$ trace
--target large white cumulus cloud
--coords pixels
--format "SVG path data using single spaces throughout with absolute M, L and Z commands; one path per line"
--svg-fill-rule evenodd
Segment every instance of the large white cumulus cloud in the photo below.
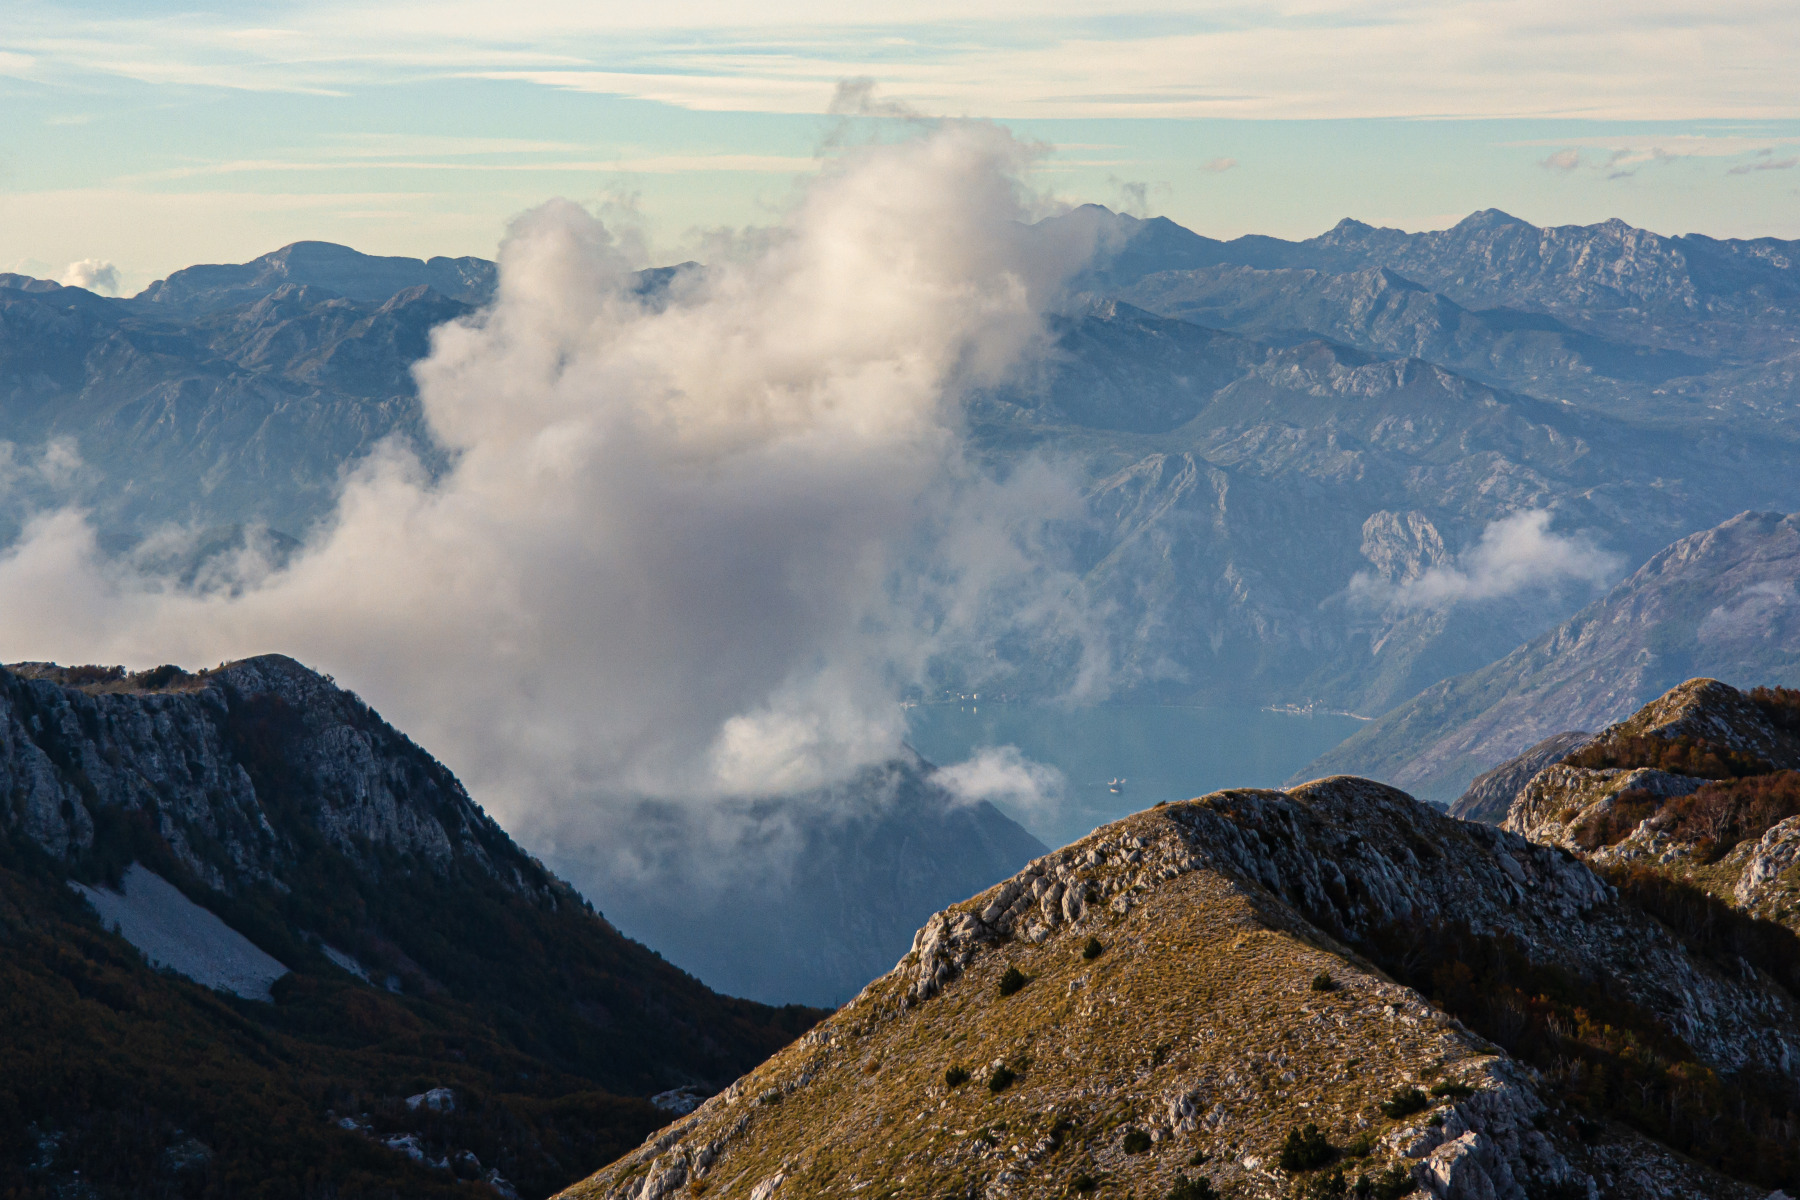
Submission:
M 893 691 L 952 639 L 966 652 L 1000 606 L 1031 622 L 1060 619 L 1031 539 L 1034 523 L 1074 508 L 1075 496 L 1050 470 L 1021 470 L 1004 482 L 986 478 L 963 458 L 958 404 L 965 389 L 999 380 L 1040 342 L 1043 313 L 1086 248 L 1033 241 L 1021 182 L 1029 151 L 994 126 L 949 122 L 907 141 L 840 153 L 754 253 L 675 278 L 666 297 L 641 299 L 621 243 L 582 207 L 555 201 L 519 219 L 502 248 L 498 299 L 490 311 L 440 330 L 417 372 L 426 419 L 453 465 L 434 481 L 405 446 L 389 445 L 353 473 L 331 521 L 278 573 L 246 555 L 233 588 L 186 590 L 101 554 L 79 512 L 45 514 L 0 564 L 0 658 L 195 664 L 278 650 L 336 674 L 465 775 L 499 815 L 529 825 L 536 805 L 604 794 L 668 798 L 783 791 L 827 782 L 895 751 L 903 730 Z

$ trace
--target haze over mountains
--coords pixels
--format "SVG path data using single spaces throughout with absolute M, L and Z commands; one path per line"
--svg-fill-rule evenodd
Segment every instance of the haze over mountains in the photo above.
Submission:
M 1671 542 L 1750 510 L 1800 510 L 1792 428 L 1800 322 L 1795 243 L 1662 237 L 1616 223 L 1544 230 L 1489 210 L 1438 233 L 1408 234 L 1346 222 L 1315 239 L 1212 241 L 1162 220 L 1139 221 L 1090 206 L 1019 231 L 1018 263 L 1081 252 L 1086 263 L 1043 316 L 1044 336 L 1005 369 L 968 380 L 949 419 L 977 470 L 1001 482 L 994 523 L 939 542 L 1009 566 L 997 587 L 1050 579 L 1061 606 L 1011 625 L 952 587 L 909 603 L 962 624 L 900 653 L 914 696 L 977 686 L 1012 697 L 1308 706 L 1378 715 L 1461 673 L 1483 669 L 1570 617 Z M 431 329 L 482 311 L 506 270 L 477 259 L 384 260 L 317 243 L 299 243 L 242 266 L 191 267 L 125 301 L 11 276 L 0 289 L 0 436 L 13 443 L 6 516 L 12 529 L 76 507 L 89 514 L 102 559 L 227 597 L 246 587 L 243 552 L 264 571 L 333 527 L 344 473 L 391 434 L 415 448 L 421 496 L 469 447 L 444 444 L 410 368 L 431 351 Z M 812 882 L 690 888 L 694 864 L 656 850 L 658 821 L 642 820 L 629 867 L 588 854 L 615 829 L 539 827 L 538 837 L 585 864 L 579 884 L 614 912 L 623 893 L 693 900 L 662 948 L 732 986 L 773 998 L 839 999 L 884 959 L 855 930 L 810 926 L 813 945 L 787 922 L 837 903 L 793 902 Z M 915 895 L 855 847 L 884 821 L 879 804 L 844 823 L 829 804 L 818 828 L 848 830 L 827 854 L 809 824 L 781 820 L 783 861 L 862 861 L 827 894 L 895 897 L 874 927 L 895 931 L 993 876 L 1000 860 L 977 856 Z M 1030 837 L 993 810 L 981 837 L 966 839 L 964 798 L 937 793 L 938 836 L 1024 860 Z M 706 304 L 708 268 L 645 273 L 627 286 L 648 311 Z M 1424 792 L 1447 799 L 1470 776 L 1522 746 L 1523 728 L 1452 755 Z M 1778 677 L 1789 661 L 1746 634 L 1734 670 Z M 725 911 L 766 933 L 704 941 L 690 931 Z M 433 737 L 460 754 L 482 726 L 471 707 Z M 1398 778 L 1414 750 L 1399 744 L 1365 767 Z M 734 819 L 732 835 L 753 847 L 760 818 Z M 606 685 L 627 708 L 656 689 Z M 449 674 L 417 695 L 460 695 Z M 803 947 L 788 961 L 749 945 Z M 820 468 L 847 481 L 855 458 Z M 977 487 L 958 511 L 983 512 Z M 96 615 L 97 630 L 131 624 Z

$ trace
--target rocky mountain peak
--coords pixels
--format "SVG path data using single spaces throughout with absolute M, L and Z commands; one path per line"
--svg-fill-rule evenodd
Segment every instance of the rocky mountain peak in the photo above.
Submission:
M 1532 228 L 1529 223 L 1496 208 L 1489 208 L 1474 212 L 1465 217 L 1453 227 L 1456 231 L 1469 232 L 1508 229 Z
M 1655 737 L 1668 740 L 1690 739 L 1704 741 L 1760 759 L 1772 769 L 1800 768 L 1800 740 L 1773 725 L 1766 709 L 1752 702 L 1743 692 L 1714 678 L 1695 678 L 1682 683 L 1647 704 L 1624 721 L 1607 728 L 1595 739 L 1594 750 L 1600 753 L 1633 737 Z
M 334 681 L 283 655 L 264 655 L 200 671 L 19 663 L 0 676 L 0 887 L 1 1059 L 44 1066 L 0 1079 L 0 1108 L 30 1114 L 41 1141 L 32 1185 L 92 1195 L 91 1179 L 118 1179 L 118 1195 L 200 1188 L 169 1165 L 170 1147 L 195 1142 L 225 1178 L 313 1177 L 327 1190 L 445 1198 L 481 1178 L 499 1195 L 544 1194 L 601 1164 L 666 1119 L 649 1098 L 675 1088 L 716 1089 L 809 1025 L 816 1013 L 723 998 L 624 936 L 501 831 L 443 766 Z M 0 1178 L 19 1182 L 20 1161 L 2 1156 Z M 407 1098 L 439 1094 L 426 1117 Z
M 1745 693 L 1713 678 L 1688 680 L 1535 773 L 1514 797 L 1502 827 L 1540 843 L 1564 847 L 1603 868 L 1654 872 L 1698 889 L 1721 902 L 1800 930 L 1800 769 L 1800 693 L 1778 688 Z M 1800 941 L 1784 950 L 1800 972 Z
M 498 276 L 494 262 L 469 256 L 454 258 L 440 256 L 427 260 L 395 256 L 369 255 L 343 245 L 302 240 L 241 264 L 211 264 L 188 267 L 152 284 L 134 298 L 134 303 L 188 313 L 206 313 L 253 302 L 289 284 L 305 284 L 351 300 L 381 303 L 401 291 L 426 283 L 445 296 L 474 305 L 490 300 Z

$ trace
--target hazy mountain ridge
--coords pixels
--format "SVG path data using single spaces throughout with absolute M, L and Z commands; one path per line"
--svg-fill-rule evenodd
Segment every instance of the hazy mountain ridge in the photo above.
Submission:
M 565 1194 L 627 1199 L 839 1194 L 877 1183 L 939 1195 L 1048 1196 L 1097 1188 L 1160 1195 L 1760 1196 L 1800 1168 L 1780 1142 L 1799 1117 L 1800 1008 L 1784 984 L 1758 972 L 1721 969 L 1567 855 L 1480 825 L 1451 821 L 1393 790 L 1359 779 L 1321 780 L 1289 792 L 1230 791 L 1156 808 L 1097 831 L 933 919 L 914 937 L 913 951 L 852 1004 L 639 1150 Z M 1656 1052 L 1685 1060 L 1661 1081 L 1633 1076 L 1657 1096 L 1691 1070 L 1720 1072 L 1720 1079 L 1767 1077 L 1769 1090 L 1743 1128 L 1709 1144 L 1683 1117 L 1660 1124 L 1586 1074 L 1615 1033 L 1556 1024 L 1563 1016 L 1502 1017 L 1516 988 L 1559 986 L 1628 1028 L 1678 1030 Z M 1643 1132 L 1653 1129 L 1738 1182 L 1673 1153 Z
M 471 311 L 466 306 L 417 287 L 373 303 L 346 300 L 308 285 L 284 284 L 234 310 L 189 318 L 137 313 L 129 302 L 108 302 L 71 287 L 43 293 L 0 288 L 0 438 L 14 443 L 20 460 L 55 439 L 70 439 L 87 472 L 28 487 L 25 498 L 41 506 L 73 500 L 91 505 L 103 532 L 128 541 L 159 522 L 266 523 L 295 536 L 330 509 L 343 467 L 366 454 L 382 438 L 399 431 L 428 448 L 409 365 L 426 352 L 430 328 Z M 19 495 L 3 517 L 16 530 Z
M 1482 213 L 1437 236 L 1345 225 L 1307 243 L 1255 237 L 1217 243 L 1162 220 L 1139 222 L 1089 206 L 1047 223 L 1086 222 L 1103 250 L 1080 285 L 1232 328 L 1210 329 L 1102 297 L 1052 320 L 1053 349 L 1017 382 L 973 398 L 970 412 L 977 449 L 1004 462 L 1037 451 L 1071 464 L 1091 491 L 1089 524 L 1071 533 L 1070 557 L 1103 607 L 1120 697 L 1240 703 L 1300 703 L 1375 714 L 1445 677 L 1483 665 L 1554 624 L 1592 595 L 1582 586 L 1517 591 L 1501 599 L 1395 606 L 1345 593 L 1366 560 L 1362 526 L 1385 513 L 1428 524 L 1450 559 L 1473 546 L 1487 524 L 1529 506 L 1553 511 L 1556 530 L 1596 530 L 1605 547 L 1640 561 L 1675 538 L 1749 508 L 1795 508 L 1800 495 L 1782 467 L 1793 449 L 1780 417 L 1798 386 L 1783 358 L 1715 360 L 1589 332 L 1548 311 L 1573 296 L 1596 305 L 1740 284 L 1773 295 L 1787 276 L 1779 248 L 1724 242 L 1703 251 L 1751 264 L 1692 283 L 1687 253 L 1668 240 L 1605 228 L 1543 230 Z M 466 315 L 491 289 L 491 263 L 379 258 L 303 242 L 238 267 L 191 267 L 126 302 L 50 285 L 0 289 L 0 424 L 21 455 L 57 436 L 72 436 L 88 470 L 53 487 L 37 474 L 16 473 L 12 518 L 59 495 L 91 505 L 109 544 L 126 544 L 160 521 L 270 526 L 297 535 L 327 511 L 342 469 L 392 432 L 431 453 L 409 371 L 436 323 Z M 1060 691 L 1053 651 L 1023 656 L 1003 689 L 1026 694 Z M 1209 500 L 1173 476 L 1159 500 L 1135 498 L 1148 479 L 1185 454 L 1208 480 Z M 1744 404 L 1697 403 L 1682 381 L 1724 379 Z M 688 265 L 643 273 L 646 295 L 665 287 Z M 1403 269 L 1463 288 L 1456 300 L 1400 274 Z M 1466 304 L 1503 300 L 1539 307 L 1476 311 Z
M 1670 687 L 1699 673 L 1784 686 L 1800 683 L 1800 608 L 1794 602 L 1800 571 L 1800 515 L 1746 513 L 1668 546 L 1612 591 L 1559 626 L 1484 668 L 1435 684 L 1306 768 L 1305 775 L 1351 769 L 1408 786 L 1433 799 L 1451 800 L 1473 776 L 1545 737 L 1571 729 L 1595 729 L 1623 718 Z
M 1046 850 L 1036 838 L 988 802 L 960 800 L 932 778 L 933 765 L 911 754 L 868 768 L 829 788 L 786 796 L 719 802 L 711 816 L 741 823 L 749 830 L 724 861 L 693 862 L 696 847 L 718 854 L 706 830 L 692 828 L 690 813 L 646 803 L 639 812 L 644 825 L 659 827 L 666 856 L 623 882 L 615 882 L 605 860 L 591 861 L 577 848 L 558 853 L 557 865 L 572 876 L 593 881 L 594 894 L 620 924 L 723 992 L 779 1003 L 794 1001 L 832 1006 L 844 1002 L 887 965 L 926 915 L 990 878 L 1009 873 Z
M 1592 595 L 1578 582 L 1463 601 L 1390 606 L 1377 589 L 1367 600 L 1345 594 L 1353 576 L 1377 566 L 1364 552 L 1366 524 L 1384 514 L 1420 523 L 1445 550 L 1438 567 L 1473 545 L 1488 523 L 1525 508 L 1548 509 L 1561 529 L 1599 530 L 1631 560 L 1647 557 L 1698 519 L 1723 520 L 1746 498 L 1785 497 L 1794 487 L 1778 466 L 1788 452 L 1781 442 L 1746 443 L 1721 431 L 1681 433 L 1492 388 L 1422 360 L 1383 358 L 1315 338 L 1274 346 L 1156 318 L 1123 304 L 1101 303 L 1063 326 L 1057 352 L 1024 384 L 975 405 L 977 442 L 1003 454 L 1023 445 L 1077 458 L 1089 473 L 1089 522 L 1079 560 L 1091 596 L 1114 613 L 1108 625 L 1124 693 L 1174 700 L 1315 702 L 1372 715 L 1444 677 L 1485 664 L 1542 630 Z
M 149 285 L 133 299 L 135 307 L 153 306 L 193 316 L 252 303 L 275 291 L 298 284 L 322 289 L 349 300 L 381 303 L 401 292 L 422 287 L 476 308 L 490 301 L 498 278 L 494 262 L 470 256 L 455 258 L 439 256 L 424 261 L 405 257 L 367 255 L 333 243 L 302 240 L 243 264 L 198 265 L 187 267 Z
M 192 675 L 168 667 L 131 677 L 115 670 L 26 664 L 0 674 L 0 777 L 5 789 L 0 937 L 8 941 L 7 1019 L 0 1023 L 0 1057 L 15 1065 L 51 1056 L 55 1065 L 8 1075 L 5 1177 L 18 1186 L 48 1186 L 78 1170 L 109 1194 L 140 1194 L 167 1142 L 198 1138 L 210 1167 L 168 1180 L 171 1196 L 291 1174 L 288 1157 L 312 1158 L 307 1194 L 431 1194 L 457 1177 L 415 1168 L 407 1154 L 375 1144 L 410 1130 L 429 1161 L 470 1151 L 514 1185 L 547 1191 L 585 1159 L 597 1165 L 662 1118 L 645 1097 L 679 1085 L 719 1087 L 811 1023 L 814 1013 L 722 998 L 619 933 L 502 832 L 440 764 L 327 679 L 276 655 Z M 288 969 L 268 1003 L 224 1003 L 194 985 L 163 982 L 87 915 L 62 880 L 109 886 L 134 861 L 148 865 Z M 410 1116 L 402 1097 L 443 1085 L 462 1096 L 460 1115 Z M 44 990 L 60 971 L 80 980 L 77 994 L 100 1007 L 47 1008 Z M 168 1039 L 199 1036 L 216 1049 L 186 1065 Z M 267 1079 L 267 1054 L 289 1066 Z

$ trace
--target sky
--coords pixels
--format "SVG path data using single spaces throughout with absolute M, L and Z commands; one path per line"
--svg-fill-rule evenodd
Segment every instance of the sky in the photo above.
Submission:
M 0 270 L 110 283 L 126 294 L 190 262 L 242 261 L 302 237 L 343 242 L 377 254 L 492 256 L 510 218 L 555 195 L 638 221 L 658 257 L 689 256 L 711 230 L 775 224 L 843 130 L 831 102 L 844 80 L 871 80 L 876 113 L 991 119 L 1042 148 L 1029 178 L 1045 205 L 1095 201 L 1140 215 L 1163 214 L 1208 235 L 1312 236 L 1345 217 L 1411 229 L 1444 227 L 1477 208 L 1498 207 L 1538 223 L 1588 223 L 1614 217 L 1664 233 L 1800 237 L 1800 7 L 1787 0 L 1609 0 L 1577 6 L 1550 0 L 1303 0 L 1299 2 L 996 0 L 971 18 L 968 5 L 929 0 L 871 5 L 778 0 L 756 6 L 680 0 L 650 6 L 552 0 L 498 5 L 461 0 L 214 4 L 161 0 L 0 0 Z

